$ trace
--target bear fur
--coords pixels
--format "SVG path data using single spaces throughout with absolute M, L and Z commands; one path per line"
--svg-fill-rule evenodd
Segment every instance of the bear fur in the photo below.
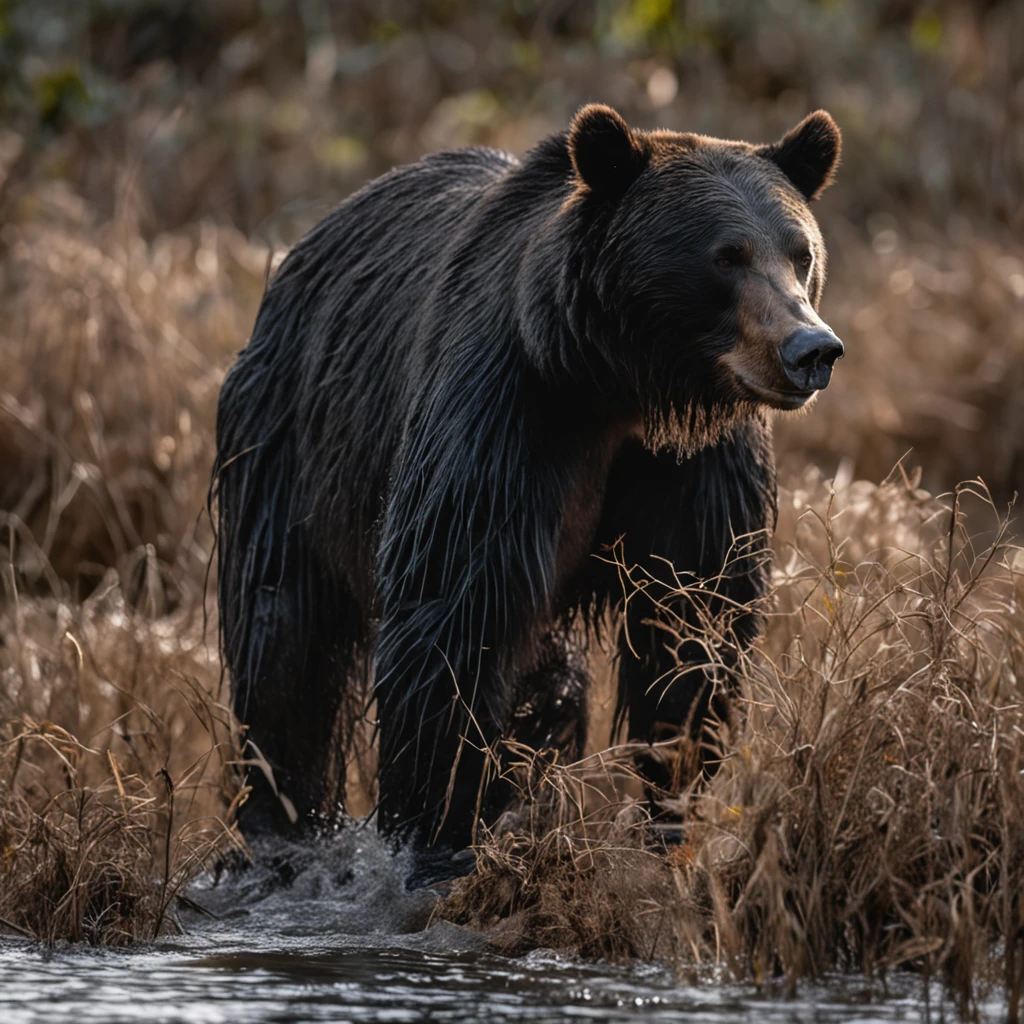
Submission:
M 710 672 L 682 665 L 707 660 L 699 650 L 670 647 L 639 604 L 622 602 L 622 584 L 606 553 L 619 540 L 626 561 L 656 567 L 650 584 L 668 595 L 674 570 L 718 579 L 708 607 L 752 606 L 766 590 L 766 532 L 774 523 L 776 493 L 769 410 L 805 404 L 813 388 L 794 392 L 781 367 L 778 347 L 797 330 L 825 329 L 816 313 L 825 277 L 825 247 L 808 203 L 830 182 L 839 156 L 840 135 L 829 114 L 817 111 L 775 144 L 762 146 L 665 131 L 635 131 L 610 108 L 593 104 L 522 159 L 482 147 L 443 152 L 383 175 L 343 202 L 290 252 L 266 290 L 251 338 L 223 383 L 211 501 L 217 503 L 222 644 L 236 709 L 263 766 L 242 821 L 251 832 L 334 813 L 344 790 L 343 750 L 355 721 L 372 695 L 379 728 L 379 827 L 446 857 L 469 844 L 476 815 L 500 811 L 501 790 L 486 787 L 482 746 L 509 736 L 575 758 L 585 739 L 587 659 L 574 626 L 618 611 L 620 707 L 632 739 L 647 742 L 703 720 L 716 698 Z M 742 644 L 753 641 L 759 624 L 752 610 L 732 625 Z M 741 557 L 722 569 L 736 537 L 760 532 Z

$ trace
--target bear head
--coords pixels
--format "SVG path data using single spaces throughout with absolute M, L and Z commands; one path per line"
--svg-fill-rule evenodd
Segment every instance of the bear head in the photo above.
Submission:
M 766 407 L 790 411 L 804 406 L 829 382 L 834 362 L 843 355 L 843 344 L 817 314 L 827 269 L 825 245 L 809 204 L 831 183 L 840 156 L 841 136 L 834 120 L 823 110 L 811 114 L 774 144 L 756 145 L 676 132 L 634 130 L 610 107 L 589 104 L 577 113 L 566 139 L 575 185 L 563 212 L 575 220 L 583 254 L 576 276 L 585 311 L 582 332 L 603 354 L 614 375 L 627 386 L 646 419 L 649 432 L 689 449 L 699 447 L 741 417 Z

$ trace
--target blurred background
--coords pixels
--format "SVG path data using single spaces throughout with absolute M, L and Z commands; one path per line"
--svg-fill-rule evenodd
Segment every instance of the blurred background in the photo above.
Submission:
M 30 588 L 61 586 L 83 599 L 115 568 L 134 600 L 159 614 L 195 593 L 210 549 L 201 514 L 212 455 L 212 422 L 218 383 L 249 332 L 268 268 L 316 219 L 368 178 L 430 150 L 477 143 L 524 151 L 591 99 L 614 104 L 631 122 L 764 142 L 773 139 L 817 106 L 829 108 L 845 132 L 844 161 L 838 182 L 816 206 L 832 256 L 823 314 L 847 344 L 848 355 L 810 416 L 779 421 L 778 446 L 785 477 L 815 463 L 826 477 L 882 479 L 898 462 L 934 493 L 981 474 L 1001 502 L 1013 496 L 1024 469 L 1024 3 L 896 0 L 598 0 L 346 0 L 0 0 L 0 507 L 26 539 L 15 562 Z

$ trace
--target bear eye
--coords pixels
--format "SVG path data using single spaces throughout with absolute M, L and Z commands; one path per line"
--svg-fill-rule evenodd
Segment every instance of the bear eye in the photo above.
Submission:
M 798 254 L 797 261 L 798 265 L 805 270 L 810 268 L 813 260 L 812 254 L 808 251 L 805 251 L 799 255 Z
M 715 265 L 721 269 L 732 269 L 741 266 L 744 261 L 743 251 L 738 246 L 732 246 L 719 251 L 715 256 L 714 261 Z

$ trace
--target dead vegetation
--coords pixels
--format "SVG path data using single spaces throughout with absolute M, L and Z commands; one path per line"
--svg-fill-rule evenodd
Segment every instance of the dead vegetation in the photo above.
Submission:
M 232 232 L 207 228 L 146 243 L 128 215 L 97 229 L 86 206 L 60 188 L 41 188 L 25 224 L 13 219 L 3 230 L 0 289 L 6 314 L 0 327 L 0 563 L 0 928 L 49 942 L 64 940 L 123 945 L 172 929 L 182 888 L 216 854 L 237 840 L 227 825 L 238 786 L 235 771 L 237 732 L 224 705 L 213 614 L 205 634 L 202 595 L 209 545 L 209 527 L 201 515 L 212 457 L 213 412 L 224 359 L 245 334 L 246 296 L 258 297 L 265 261 Z
M 180 616 L 150 622 L 130 611 L 113 574 L 103 589 L 79 606 L 12 595 L 8 582 L 0 627 L 0 927 L 48 943 L 63 940 L 125 946 L 172 929 L 182 889 L 218 853 L 239 842 L 225 822 L 232 820 L 230 804 L 238 790 L 235 766 L 237 735 L 228 711 L 214 698 L 218 676 L 214 653 L 208 652 L 191 625 Z
M 248 245 L 237 233 L 205 224 L 188 233 L 145 241 L 128 212 L 103 226 L 94 225 L 90 208 L 60 186 L 42 186 L 16 208 L 0 236 L 0 290 L 5 314 L 0 329 L 0 417 L 0 504 L 4 523 L 24 540 L 16 567 L 25 585 L 58 593 L 65 583 L 80 598 L 94 591 L 110 567 L 116 568 L 131 603 L 147 602 L 147 614 L 156 617 L 182 602 L 195 606 L 210 546 L 202 513 L 213 456 L 213 416 L 225 364 L 244 341 L 262 286 L 267 254 Z
M 714 776 L 662 801 L 677 817 L 681 839 L 665 846 L 653 841 L 644 804 L 636 800 L 628 747 L 608 751 L 564 767 L 528 755 L 517 758 L 522 800 L 481 843 L 478 873 L 456 886 L 440 913 L 454 920 L 493 929 L 495 945 L 512 952 L 545 945 L 605 956 L 663 956 L 685 966 L 716 966 L 761 983 L 780 976 L 790 984 L 838 968 L 876 975 L 904 966 L 944 980 L 968 1016 L 991 985 L 1004 988 L 1015 1020 L 1024 978 L 1021 891 L 1024 884 L 1024 786 L 1021 757 L 1024 712 L 1018 675 L 1022 655 L 1016 549 L 980 485 L 934 500 L 900 477 L 880 487 L 857 483 L 835 495 L 814 477 L 791 494 L 781 527 L 766 638 L 737 669 L 745 710 Z M 668 608 L 654 609 L 670 639 L 681 627 Z M 719 624 L 705 647 L 713 659 L 728 635 Z M 635 583 L 643 570 L 622 567 Z

